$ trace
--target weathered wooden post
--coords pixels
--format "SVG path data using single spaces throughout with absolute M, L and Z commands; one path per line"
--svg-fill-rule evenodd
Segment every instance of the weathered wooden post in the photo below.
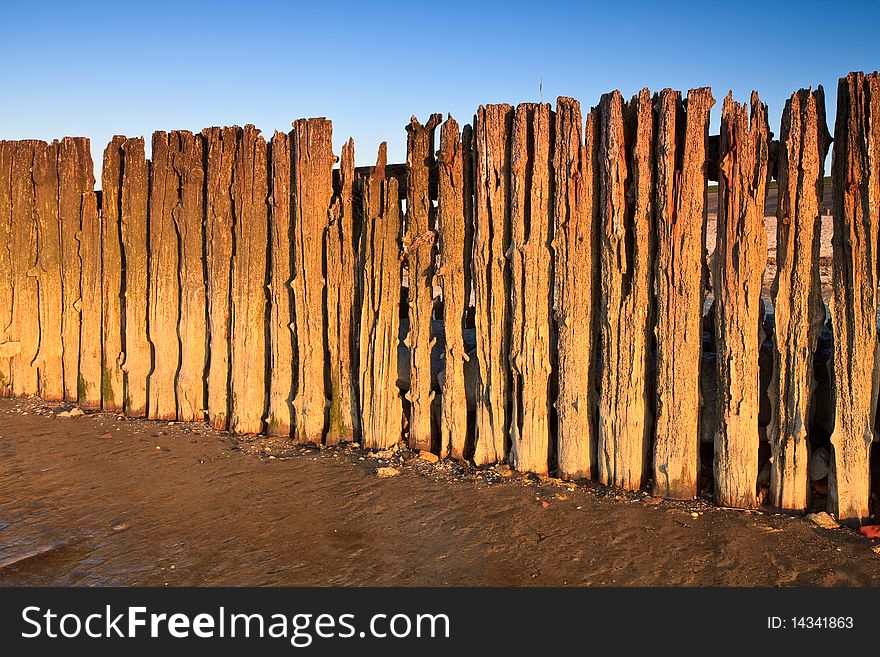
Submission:
M 474 125 L 475 173 L 475 220 L 472 271 L 474 292 L 477 353 L 479 373 L 476 397 L 475 453 L 472 458 L 478 466 L 500 461 L 505 458 L 505 442 L 509 424 L 507 416 L 510 389 L 508 356 L 510 327 L 508 308 L 509 273 L 505 254 L 510 243 L 509 175 L 510 163 L 510 144 L 513 110 L 508 104 L 482 106 L 478 109 Z
M 854 524 L 869 516 L 870 472 L 870 448 L 873 441 L 878 390 L 877 294 L 878 236 L 880 197 L 880 74 L 851 73 L 839 82 L 832 169 L 834 232 L 832 241 L 833 249 L 831 314 L 834 337 L 832 381 L 832 397 L 835 409 L 835 427 L 831 437 L 832 459 L 829 477 L 828 509 L 842 521 Z
M 94 191 L 94 176 L 89 139 L 65 137 L 60 143 L 58 154 L 58 213 L 61 225 L 62 319 L 62 334 L 64 381 L 64 399 L 75 403 L 79 397 L 79 371 L 81 324 L 81 269 L 82 265 L 78 235 L 81 229 L 82 206 L 84 195 Z
M 588 114 L 583 138 L 580 104 L 575 99 L 560 97 L 557 101 L 553 158 L 554 199 L 553 265 L 554 269 L 553 307 L 558 337 L 558 395 L 555 404 L 557 412 L 557 453 L 558 475 L 565 479 L 594 478 L 596 469 L 596 435 L 595 338 L 594 325 L 597 277 L 596 235 L 600 203 L 597 156 L 599 123 L 596 110 Z
M 180 249 L 175 218 L 180 211 L 179 203 L 180 183 L 173 162 L 176 154 L 176 135 L 159 131 L 153 134 L 150 182 L 149 231 L 148 337 L 151 345 L 153 360 L 148 382 L 148 415 L 150 419 L 175 420 L 177 413 L 175 379 L 180 363 L 180 344 L 177 333 L 180 307 L 179 264 Z
M 124 307 L 123 254 L 121 230 L 121 212 L 124 136 L 114 136 L 104 151 L 102 173 L 101 250 L 102 330 L 102 360 L 101 393 L 102 408 L 107 411 L 122 411 L 124 394 L 122 369 L 124 336 Z
M 39 375 L 39 391 L 42 399 L 57 401 L 65 398 L 63 361 L 69 363 L 71 359 L 65 359 L 62 338 L 62 245 L 61 234 L 62 226 L 59 215 L 59 143 L 35 142 L 31 173 L 34 189 L 34 218 L 38 250 L 36 267 L 30 272 L 37 282 L 39 305 L 39 324 L 33 328 L 39 335 L 38 350 L 35 361 Z
M 463 459 L 467 434 L 467 405 L 464 364 L 468 358 L 464 342 L 464 330 L 470 290 L 470 269 L 472 241 L 472 217 L 470 213 L 470 186 L 465 176 L 465 158 L 472 146 L 470 126 L 465 126 L 465 135 L 460 134 L 457 122 L 450 116 L 441 127 L 438 186 L 438 218 L 437 222 L 439 259 L 438 278 L 442 289 L 444 316 L 445 346 L 440 425 L 440 456 Z
M 331 391 L 331 403 L 328 432 L 324 443 L 331 445 L 345 439 L 355 440 L 361 436 L 356 386 L 355 330 L 361 314 L 358 305 L 357 235 L 360 231 L 359 222 L 354 212 L 353 192 L 354 182 L 354 142 L 350 138 L 342 147 L 340 173 L 340 191 L 333 201 L 329 224 L 325 236 L 325 247 L 327 267 L 327 334 Z
M 230 332 L 231 352 L 229 388 L 231 400 L 230 431 L 240 434 L 256 434 L 263 431 L 267 404 L 266 383 L 267 266 L 268 232 L 268 151 L 266 142 L 253 125 L 245 125 L 235 157 L 232 183 L 233 233 L 233 253 L 231 271 L 231 328 Z
M 442 119 L 441 114 L 433 114 L 423 127 L 414 115 L 407 127 L 407 197 L 405 231 L 403 237 L 403 255 L 407 266 L 408 278 L 409 332 L 405 339 L 410 359 L 410 389 L 406 396 L 410 404 L 409 431 L 409 446 L 414 449 L 430 451 L 432 444 L 432 423 L 431 412 L 434 396 L 431 371 L 431 353 L 435 339 L 432 333 L 434 268 L 435 250 L 434 213 L 429 193 L 429 172 L 434 162 L 434 131 Z
M 124 409 L 126 414 L 134 416 L 145 416 L 147 412 L 147 382 L 151 369 L 151 346 L 147 335 L 148 313 L 147 285 L 148 277 L 148 236 L 149 164 L 145 157 L 143 137 L 124 140 L 122 145 L 123 179 L 122 183 L 121 226 L 122 248 L 124 256 L 124 305 L 125 321 L 124 358 L 122 364 L 125 394 Z
M 298 120 L 294 122 L 292 140 L 293 196 L 293 292 L 296 347 L 296 380 L 293 404 L 295 420 L 294 437 L 297 442 L 322 444 L 327 404 L 324 374 L 325 357 L 323 295 L 324 291 L 323 246 L 324 232 L 329 222 L 328 214 L 332 197 L 332 170 L 335 159 L 332 152 L 332 123 L 324 118 Z
M 12 275 L 12 299 L 11 320 L 7 329 L 7 353 L 11 358 L 12 394 L 16 396 L 36 395 L 39 391 L 38 369 L 34 362 L 39 348 L 39 320 L 38 283 L 32 272 L 37 263 L 37 228 L 34 220 L 35 202 L 35 187 L 31 170 L 33 166 L 35 152 L 41 142 L 25 140 L 14 143 L 11 170 L 11 192 L 12 204 L 11 219 L 10 260 Z
M 12 227 L 11 217 L 12 209 L 11 171 L 15 147 L 14 142 L 0 141 L 0 397 L 10 396 L 11 392 L 11 368 L 12 344 L 6 331 L 12 320 L 13 290 Z
M 204 419 L 204 410 L 206 406 L 206 386 L 205 379 L 207 355 L 206 298 L 203 222 L 205 215 L 205 178 L 202 137 L 187 131 L 172 132 L 173 151 L 172 162 L 179 187 L 179 201 L 172 215 L 177 229 L 180 248 L 179 275 L 180 286 L 178 332 L 180 343 L 180 366 L 176 381 L 177 419 L 181 421 L 195 421 Z
M 359 345 L 360 350 L 359 367 L 361 423 L 364 447 L 371 449 L 384 449 L 395 445 L 401 438 L 403 411 L 397 383 L 399 312 L 401 286 L 400 240 L 401 232 L 398 183 L 395 178 L 386 178 L 386 143 L 380 145 L 376 167 L 358 181 L 363 200 L 364 218 L 361 236 L 360 258 L 362 275 L 362 297 Z
M 772 291 L 775 318 L 773 375 L 770 386 L 771 418 L 767 433 L 772 451 L 770 499 L 776 507 L 789 511 L 802 511 L 807 508 L 809 479 L 809 427 L 812 415 L 814 383 L 813 367 L 814 355 L 825 320 L 825 308 L 822 300 L 819 266 L 821 231 L 820 212 L 824 182 L 824 162 L 830 143 L 825 117 L 824 93 L 821 85 L 816 92 L 800 89 L 786 104 L 782 119 L 779 160 L 777 164 L 778 195 L 777 218 L 777 272 Z
M 214 128 L 203 129 L 206 152 L 205 253 L 207 277 L 207 300 L 209 356 L 207 383 L 207 398 L 208 422 L 214 429 L 221 430 L 228 428 L 231 402 L 229 388 L 231 353 L 231 280 L 233 249 L 233 176 L 236 154 L 242 139 L 242 130 L 238 127 Z
M 548 473 L 551 404 L 550 393 L 552 315 L 552 254 L 550 245 L 554 206 L 551 191 L 552 141 L 554 116 L 549 104 L 524 103 L 517 106 L 513 120 L 510 168 L 510 212 L 511 238 L 509 254 L 511 276 L 510 293 L 511 325 L 509 359 L 512 378 L 510 431 L 511 445 L 510 461 L 512 466 L 519 470 L 544 474 Z
M 699 426 L 702 329 L 702 313 L 705 283 L 703 275 L 707 210 L 707 175 L 706 164 L 709 112 L 714 103 L 710 88 L 699 88 L 688 92 L 686 110 L 682 105 L 680 93 L 665 88 L 655 99 L 657 130 L 655 137 L 655 198 L 656 254 L 654 274 L 654 290 L 657 306 L 655 327 L 657 358 L 655 442 L 653 460 L 654 494 L 675 499 L 693 499 L 698 495 L 700 430 Z
M 600 239 L 600 266 L 599 317 L 601 353 L 601 382 L 598 407 L 598 474 L 600 482 L 628 489 L 640 488 L 648 470 L 651 423 L 648 380 L 651 344 L 652 278 L 652 178 L 653 114 L 650 92 L 645 88 L 624 107 L 619 91 L 604 95 L 600 101 L 601 131 L 599 158 L 602 201 Z
M 102 281 L 101 230 L 100 219 L 97 204 L 97 193 L 92 189 L 84 192 L 82 200 L 80 224 L 82 229 L 77 237 L 80 244 L 81 268 L 81 302 L 80 313 L 82 329 L 80 343 L 78 404 L 88 409 L 101 409 L 101 394 L 102 370 Z
M 271 168 L 272 182 L 270 202 L 270 263 L 269 382 L 269 403 L 267 425 L 267 433 L 273 435 L 290 436 L 293 425 L 293 340 L 292 291 L 291 287 L 292 271 L 291 180 L 291 150 L 289 133 L 275 131 L 271 141 Z
M 714 444 L 715 498 L 720 505 L 742 508 L 755 508 L 758 471 L 758 445 L 759 381 L 758 356 L 762 333 L 761 287 L 767 256 L 767 241 L 764 218 L 768 154 L 767 109 L 760 102 L 757 92 L 753 92 L 750 106 L 733 102 L 732 93 L 725 98 L 721 124 L 719 202 L 716 251 L 713 274 L 716 317 L 715 323 L 718 376 L 718 424 Z

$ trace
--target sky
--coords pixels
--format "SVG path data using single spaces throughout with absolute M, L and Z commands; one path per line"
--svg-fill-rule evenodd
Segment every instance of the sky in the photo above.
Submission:
M 0 8 L 0 139 L 90 137 L 97 168 L 112 135 L 149 136 L 153 131 L 253 123 L 268 137 L 300 117 L 325 116 L 333 121 L 335 153 L 349 136 L 354 137 L 357 165 L 373 164 L 379 143 L 387 140 L 390 162 L 405 162 L 406 125 L 413 114 L 424 121 L 433 111 L 454 116 L 462 124 L 470 121 L 480 103 L 554 102 L 558 95 L 575 97 L 587 108 L 597 104 L 601 94 L 618 88 L 628 98 L 641 89 L 712 87 L 715 99 L 710 130 L 717 133 L 723 99 L 729 90 L 744 103 L 755 88 L 769 106 L 770 128 L 777 136 L 784 102 L 796 89 L 822 84 L 826 91 L 829 125 L 832 132 L 838 78 L 853 70 L 874 71 L 880 64 L 880 2 L 829 2 L 596 2 L 448 0 L 429 3 L 333 0 L 306 2 L 261 1 L 69 3 L 5 1 Z

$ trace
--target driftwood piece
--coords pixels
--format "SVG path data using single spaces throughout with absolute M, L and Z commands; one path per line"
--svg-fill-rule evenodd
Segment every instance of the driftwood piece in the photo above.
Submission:
M 271 142 L 271 160 L 272 188 L 270 202 L 270 314 L 269 333 L 270 355 L 269 382 L 269 404 L 267 424 L 267 434 L 289 436 L 293 426 L 293 340 L 291 248 L 293 244 L 291 221 L 291 150 L 289 134 L 276 131 Z
M 65 137 L 60 143 L 58 157 L 58 211 L 61 227 L 62 314 L 62 334 L 64 381 L 64 399 L 75 403 L 79 396 L 79 368 L 81 325 L 80 309 L 81 305 L 81 266 L 80 244 L 77 237 L 81 229 L 82 206 L 84 195 L 94 191 L 94 176 L 89 139 Z
M 880 74 L 852 73 L 839 81 L 832 170 L 834 231 L 832 242 L 833 250 L 831 311 L 834 336 L 832 380 L 832 398 L 835 410 L 835 426 L 831 437 L 832 455 L 829 477 L 828 509 L 842 521 L 856 523 L 870 515 L 870 451 L 874 435 L 879 378 L 877 328 L 878 209 L 880 205 Z
M 39 393 L 42 399 L 57 401 L 64 399 L 64 380 L 62 332 L 62 247 L 59 211 L 58 143 L 35 142 L 31 172 L 34 189 L 34 219 L 38 249 L 36 266 L 32 271 L 38 287 L 39 311 L 39 323 L 34 328 L 39 334 L 38 350 L 35 360 L 39 375 Z
M 180 342 L 177 334 L 180 305 L 179 264 L 180 247 L 175 217 L 180 213 L 180 181 L 173 160 L 178 154 L 176 133 L 154 132 L 152 140 L 152 158 L 150 180 L 149 230 L 148 334 L 153 356 L 152 368 L 148 378 L 148 418 L 175 421 L 177 412 L 175 379 L 180 363 Z
M 123 172 L 121 214 L 121 231 L 124 259 L 124 323 L 125 329 L 123 369 L 125 394 L 124 407 L 125 413 L 132 416 L 145 416 L 147 412 L 147 383 L 152 363 L 151 348 L 147 333 L 148 232 L 149 164 L 145 157 L 144 138 L 130 138 L 123 143 Z
M 510 140 L 513 111 L 507 104 L 480 106 L 475 117 L 475 163 L 473 273 L 477 354 L 479 373 L 477 388 L 474 462 L 479 466 L 504 460 L 508 425 L 507 413 L 509 398 L 509 360 L 508 269 L 505 255 L 510 241 L 509 194 Z
M 121 231 L 123 156 L 122 148 L 125 141 L 124 136 L 114 136 L 104 151 L 102 173 L 101 243 L 100 248 L 101 252 L 102 328 L 102 362 L 101 389 L 102 409 L 109 411 L 123 411 L 123 373 L 122 369 L 124 336 L 124 304 L 123 255 Z
M 397 387 L 398 357 L 399 305 L 402 284 L 401 265 L 399 257 L 401 228 L 398 184 L 396 178 L 386 178 L 385 171 L 387 153 L 384 141 L 380 146 L 376 167 L 358 178 L 358 184 L 363 198 L 364 218 L 361 234 L 360 259 L 362 297 L 359 345 L 359 386 L 363 447 L 370 449 L 385 449 L 397 444 L 401 437 L 403 414 L 402 401 Z
M 78 236 L 82 266 L 81 273 L 81 282 L 82 288 L 80 313 L 82 330 L 80 344 L 78 402 L 81 407 L 88 409 L 101 409 L 102 357 L 102 277 L 101 234 L 100 219 L 97 204 L 97 195 L 93 189 L 83 193 L 80 220 L 81 230 Z
M 409 431 L 409 446 L 413 449 L 430 451 L 432 446 L 432 408 L 434 396 L 431 368 L 431 354 L 435 339 L 431 334 L 434 303 L 433 294 L 435 251 L 434 211 L 429 194 L 429 172 L 434 164 L 434 131 L 442 119 L 441 114 L 433 114 L 423 127 L 414 115 L 407 127 L 407 196 L 405 230 L 403 237 L 403 255 L 408 274 L 408 297 L 409 331 L 405 341 L 410 357 L 410 388 L 406 396 L 410 404 Z
M 700 390 L 703 303 L 705 284 L 703 278 L 707 205 L 707 141 L 710 109 L 715 103 L 709 88 L 700 88 L 689 91 L 685 111 L 679 93 L 668 89 L 662 91 L 656 99 L 657 131 L 655 138 L 655 197 L 656 253 L 654 277 L 654 290 L 657 306 L 655 329 L 657 354 L 655 443 L 653 458 L 654 495 L 677 499 L 693 499 L 699 494 Z
M 329 224 L 325 234 L 325 244 L 327 279 L 327 338 L 329 359 L 330 397 L 331 401 L 328 430 L 325 441 L 326 445 L 335 445 L 341 440 L 355 440 L 360 438 L 359 419 L 356 386 L 355 328 L 359 319 L 358 298 L 357 245 L 356 236 L 360 228 L 354 212 L 353 192 L 354 180 L 354 142 L 350 138 L 342 147 L 340 173 L 340 190 L 333 200 Z
M 768 436 L 772 452 L 770 492 L 772 504 L 780 509 L 799 512 L 807 509 L 809 480 L 809 428 L 813 412 L 814 374 L 813 370 L 814 356 L 825 319 L 825 308 L 822 300 L 820 274 L 821 208 L 824 183 L 824 163 L 830 142 L 825 117 L 824 92 L 821 85 L 816 92 L 801 89 L 787 101 L 782 118 L 779 159 L 777 166 L 778 193 L 777 220 L 777 274 L 771 289 L 775 316 L 773 373 L 769 391 L 771 414 Z
M 11 358 L 10 368 L 12 392 L 16 397 L 39 394 L 38 371 L 35 361 L 39 346 L 39 325 L 38 284 L 33 274 L 37 261 L 37 227 L 34 220 L 35 202 L 34 182 L 31 171 L 35 152 L 43 143 L 31 140 L 14 142 L 11 175 L 11 196 L 12 200 L 10 254 L 13 299 L 10 324 L 7 330 L 7 353 Z
M 17 142 L 0 141 L 0 398 L 11 395 L 11 384 L 10 353 L 13 349 L 7 333 L 12 320 L 13 289 L 12 226 L 11 216 L 12 210 L 12 192 L 11 181 L 12 163 Z
M 560 97 L 557 101 L 553 163 L 554 195 L 554 226 L 553 249 L 554 260 L 553 311 L 558 333 L 558 395 L 555 403 L 557 412 L 557 465 L 559 477 L 566 479 L 593 478 L 596 470 L 595 365 L 594 310 L 596 302 L 596 230 L 599 206 L 597 149 L 599 124 L 596 111 L 589 113 L 583 138 L 580 103 L 570 98 Z
M 233 255 L 231 273 L 231 333 L 230 389 L 231 401 L 230 431 L 239 434 L 257 434 L 262 432 L 268 402 L 266 390 L 267 259 L 268 239 L 268 155 L 266 142 L 253 125 L 245 125 L 236 153 L 232 189 L 233 213 Z
M 178 333 L 180 344 L 180 366 L 176 380 L 177 420 L 182 421 L 201 421 L 206 407 L 206 385 L 205 380 L 207 353 L 206 308 L 206 289 L 204 267 L 204 217 L 205 179 L 202 137 L 186 131 L 172 132 L 172 163 L 176 176 L 179 200 L 173 214 L 180 245 L 179 272 L 180 287 Z
M 604 95 L 600 103 L 601 129 L 599 160 L 602 201 L 601 211 L 599 316 L 601 360 L 601 382 L 598 404 L 597 442 L 599 481 L 632 490 L 640 488 L 647 473 L 651 425 L 648 377 L 651 345 L 652 235 L 652 168 L 653 114 L 650 94 L 646 88 L 624 106 L 619 92 Z
M 524 103 L 516 107 L 513 120 L 510 165 L 510 210 L 511 240 L 508 252 L 511 272 L 510 297 L 510 336 L 509 359 L 512 376 L 510 432 L 510 463 L 515 469 L 547 475 L 549 465 L 552 302 L 552 266 L 551 235 L 554 207 L 551 191 L 551 139 L 554 117 L 549 104 Z
M 718 383 L 718 406 L 714 464 L 716 501 L 721 505 L 742 508 L 753 508 L 757 503 L 759 386 L 758 354 L 763 335 L 761 293 L 762 280 L 767 258 L 767 241 L 764 219 L 768 156 L 767 109 L 760 103 L 757 92 L 753 92 L 750 106 L 733 102 L 732 93 L 725 98 L 722 112 L 718 223 L 713 276 Z
M 323 246 L 324 232 L 329 222 L 329 213 L 332 196 L 332 172 L 334 161 L 332 150 L 332 122 L 322 118 L 296 120 L 293 125 L 292 142 L 293 189 L 293 290 L 297 369 L 295 378 L 294 413 L 294 437 L 297 442 L 321 444 L 325 427 L 327 404 L 324 373 L 325 358 L 323 298 L 324 291 Z
M 207 279 L 207 299 L 209 358 L 207 380 L 207 398 L 208 422 L 214 429 L 223 430 L 228 428 L 230 408 L 229 384 L 231 352 L 230 334 L 231 328 L 231 298 L 230 294 L 233 248 L 233 195 L 232 190 L 234 163 L 243 134 L 240 127 L 213 128 L 203 130 L 206 152 L 205 255 Z
M 456 121 L 450 116 L 441 127 L 440 138 L 437 222 L 439 260 L 438 277 L 443 297 L 445 345 L 443 383 L 441 396 L 440 439 L 440 456 L 463 459 L 466 445 L 468 415 L 464 366 L 468 358 L 464 341 L 464 330 L 470 290 L 470 249 L 472 237 L 471 216 L 467 211 L 470 205 L 469 190 L 465 182 L 465 149 L 471 146 L 464 144 Z

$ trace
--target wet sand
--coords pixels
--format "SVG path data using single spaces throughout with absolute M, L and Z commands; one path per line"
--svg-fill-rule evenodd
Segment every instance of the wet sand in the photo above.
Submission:
M 317 450 L 267 438 L 241 441 L 198 425 L 123 420 L 105 413 L 65 419 L 54 416 L 64 407 L 35 400 L 0 400 L 0 585 L 708 585 L 880 585 L 880 555 L 872 553 L 870 541 L 847 529 L 823 530 L 801 517 L 713 508 L 704 501 L 652 504 L 646 493 L 621 493 L 597 486 L 568 486 L 496 470 L 481 470 L 450 463 L 428 464 L 403 453 L 402 475 L 384 480 L 376 476 L 377 465 L 388 465 L 349 447 Z

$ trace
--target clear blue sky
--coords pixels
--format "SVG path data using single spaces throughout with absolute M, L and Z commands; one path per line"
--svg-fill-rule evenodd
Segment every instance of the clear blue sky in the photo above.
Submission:
M 653 90 L 711 85 L 716 99 L 711 128 L 717 130 L 722 99 L 729 89 L 742 101 L 754 87 L 770 107 L 771 129 L 778 134 L 783 101 L 799 87 L 824 84 L 828 98 L 829 122 L 832 127 L 838 78 L 851 70 L 873 70 L 880 65 L 880 2 L 806 2 L 625 2 L 487 1 L 383 2 L 314 2 L 218 1 L 208 2 L 97 3 L 5 2 L 0 10 L 0 60 L 3 64 L 0 100 L 0 139 L 57 138 L 66 135 L 90 136 L 96 165 L 111 135 L 149 136 L 152 131 L 253 123 L 268 137 L 298 117 L 325 116 L 333 120 L 336 153 L 347 136 L 355 137 L 357 164 L 372 163 L 379 142 L 387 139 L 391 161 L 405 161 L 405 125 L 413 113 L 423 119 L 431 112 L 451 113 L 462 123 L 469 122 L 479 103 L 537 101 L 541 82 L 545 102 L 566 94 L 591 107 L 604 92 L 618 88 L 628 97 L 645 85 Z

